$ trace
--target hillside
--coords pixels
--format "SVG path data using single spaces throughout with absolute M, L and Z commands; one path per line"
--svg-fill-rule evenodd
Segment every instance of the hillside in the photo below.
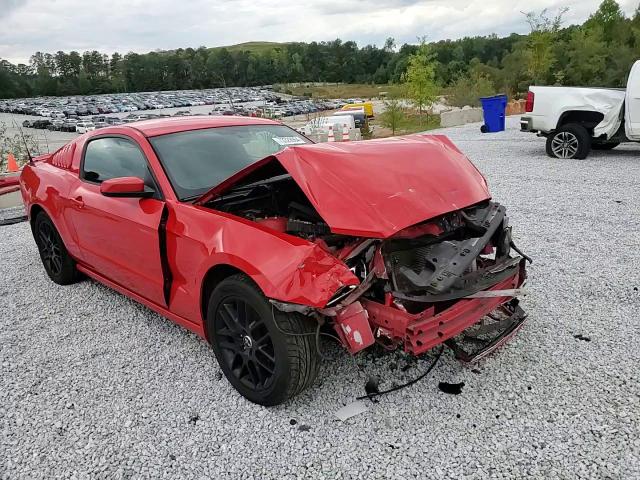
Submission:
M 254 53 L 262 53 L 262 52 L 278 48 L 284 48 L 290 43 L 285 43 L 262 41 L 251 41 L 227 46 L 213 47 L 208 50 L 212 51 L 224 48 L 231 52 L 239 52 L 246 51 Z

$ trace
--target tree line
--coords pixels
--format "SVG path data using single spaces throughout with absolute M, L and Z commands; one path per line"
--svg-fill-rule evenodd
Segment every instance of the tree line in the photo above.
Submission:
M 65 95 L 208 88 L 226 86 L 247 86 L 295 82 L 398 83 L 406 79 L 408 67 L 422 46 L 410 44 L 398 46 L 390 37 L 383 46 L 367 45 L 361 48 L 353 41 L 336 40 L 325 42 L 275 44 L 267 47 L 191 48 L 163 51 L 106 55 L 97 51 L 77 52 L 35 53 L 28 64 L 14 65 L 0 58 L 0 99 L 46 95 Z M 537 84 L 624 86 L 630 66 L 640 55 L 640 5 L 632 17 L 626 17 L 615 0 L 604 0 L 598 9 L 582 25 L 562 26 L 565 10 L 526 14 L 532 31 L 527 35 L 512 34 L 502 38 L 492 35 L 428 43 L 429 74 L 437 85 L 464 94 L 470 87 L 481 85 L 483 90 L 500 91 L 512 94 L 525 91 L 532 82 Z

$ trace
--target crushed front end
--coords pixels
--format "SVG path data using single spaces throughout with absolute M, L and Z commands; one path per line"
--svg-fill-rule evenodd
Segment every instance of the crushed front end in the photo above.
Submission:
M 505 341 L 521 327 L 525 316 L 516 299 L 525 280 L 528 257 L 514 245 L 504 206 L 492 201 L 486 181 L 473 164 L 446 137 L 421 135 L 381 140 L 290 147 L 251 166 L 198 201 L 203 206 L 249 220 L 289 241 L 292 235 L 303 240 L 292 242 L 307 251 L 312 245 L 313 257 L 296 265 L 296 271 L 271 276 L 280 279 L 270 298 L 275 308 L 288 312 L 295 311 L 315 318 L 323 326 L 333 328 L 346 348 L 353 354 L 377 342 L 390 349 L 399 348 L 417 356 L 445 341 L 464 361 L 481 357 Z
M 321 313 L 329 317 L 345 345 L 353 353 L 369 346 L 375 341 L 389 348 L 403 347 L 408 353 L 419 355 L 442 343 L 447 343 L 461 360 L 473 361 L 489 353 L 518 331 L 526 317 L 516 298 L 526 278 L 525 263 L 531 260 L 519 252 L 512 239 L 505 208 L 498 203 L 487 201 L 481 204 L 454 212 L 404 230 L 383 241 L 362 240 L 344 260 L 362 281 L 358 287 L 347 287 L 338 293 Z M 365 325 L 370 325 L 370 331 L 362 331 Z

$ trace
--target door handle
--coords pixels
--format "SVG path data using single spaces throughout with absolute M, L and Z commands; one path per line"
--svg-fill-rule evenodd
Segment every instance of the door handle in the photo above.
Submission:
M 72 198 L 71 201 L 73 205 L 80 209 L 84 207 L 84 203 L 81 196 L 77 196 L 79 197 Z

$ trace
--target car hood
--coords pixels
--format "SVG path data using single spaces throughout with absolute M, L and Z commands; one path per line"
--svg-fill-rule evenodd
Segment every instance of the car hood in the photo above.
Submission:
M 467 207 L 491 198 L 486 181 L 477 169 L 447 137 L 439 135 L 412 135 L 403 137 L 359 142 L 324 143 L 289 147 L 274 155 L 248 166 L 201 197 L 196 203 L 202 204 L 221 194 L 253 172 L 271 162 L 278 161 L 298 184 L 318 213 L 330 227 L 333 233 L 376 238 L 386 238 L 408 227 L 440 215 Z

